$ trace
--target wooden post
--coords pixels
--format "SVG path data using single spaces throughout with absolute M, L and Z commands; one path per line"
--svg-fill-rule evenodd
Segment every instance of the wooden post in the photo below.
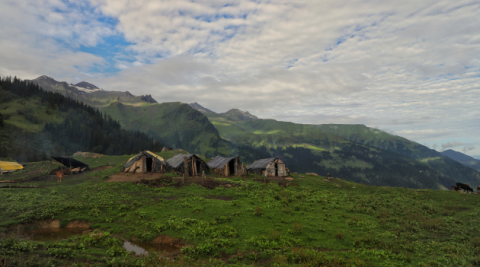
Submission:
M 182 184 L 184 184 L 185 176 L 188 176 L 188 158 L 186 157 L 184 157 L 184 171 Z

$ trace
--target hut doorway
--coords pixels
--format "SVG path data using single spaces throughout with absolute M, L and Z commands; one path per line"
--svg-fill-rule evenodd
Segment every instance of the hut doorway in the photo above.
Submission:
M 151 172 L 152 170 L 153 159 L 151 158 L 146 158 L 146 164 L 147 172 Z
M 228 167 L 228 176 L 233 175 L 234 177 L 235 173 L 235 162 L 236 161 L 232 160 L 230 162 L 229 160 Z
M 200 175 L 202 174 L 201 167 L 201 162 L 195 162 L 195 173 L 196 175 Z

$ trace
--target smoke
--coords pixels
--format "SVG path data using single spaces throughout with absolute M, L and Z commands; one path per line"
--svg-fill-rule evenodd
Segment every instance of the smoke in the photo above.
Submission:
M 456 141 L 452 141 L 447 143 L 441 144 L 442 150 L 445 150 L 449 148 L 457 147 L 463 145 L 463 143 L 461 142 Z
M 475 149 L 475 146 L 471 145 L 472 146 L 467 146 L 463 148 L 463 152 L 466 153 L 467 152 Z

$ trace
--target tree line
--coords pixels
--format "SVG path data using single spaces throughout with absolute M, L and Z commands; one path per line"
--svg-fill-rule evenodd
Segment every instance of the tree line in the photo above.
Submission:
M 0 116 L 0 157 L 11 158 L 22 162 L 43 160 L 53 155 L 70 155 L 77 151 L 87 151 L 111 155 L 133 154 L 143 150 L 160 150 L 163 146 L 160 142 L 140 131 L 128 131 L 121 128 L 120 123 L 97 109 L 77 100 L 67 97 L 55 92 L 45 91 L 35 84 L 31 82 L 9 77 L 2 77 L 0 81 L 0 103 L 7 103 L 16 99 L 25 103 L 39 102 L 39 109 L 46 109 L 46 114 L 55 114 L 59 117 L 64 117 L 62 122 L 43 121 L 35 115 L 38 110 L 32 109 L 19 110 L 17 113 L 21 115 L 32 124 L 40 124 L 44 125 L 43 129 L 39 132 L 28 131 L 5 122 L 7 116 Z

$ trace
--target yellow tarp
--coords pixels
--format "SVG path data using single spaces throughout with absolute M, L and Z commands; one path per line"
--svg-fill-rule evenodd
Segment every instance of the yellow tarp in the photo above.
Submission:
M 20 164 L 16 162 L 12 162 L 0 161 L 0 171 L 5 172 L 9 171 L 13 171 L 21 169 L 23 169 L 23 166 Z
M 163 162 L 165 160 L 163 158 L 150 151 L 147 150 L 146 152 L 152 156 L 158 159 Z
M 163 158 L 150 151 L 146 150 L 148 151 L 144 151 L 146 152 L 152 156 L 158 159 L 163 162 L 164 160 Z M 137 156 L 136 154 L 135 156 L 131 157 L 127 162 L 131 161 L 131 160 Z

